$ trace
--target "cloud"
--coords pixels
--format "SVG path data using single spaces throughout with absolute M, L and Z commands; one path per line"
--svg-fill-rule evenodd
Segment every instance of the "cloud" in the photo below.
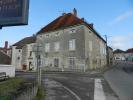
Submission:
M 113 21 L 109 23 L 111 25 L 121 22 L 132 16 L 133 16 L 133 10 L 129 11 L 128 11 L 116 17 L 115 17 Z
M 113 37 L 109 39 L 109 45 L 114 49 L 120 49 L 125 50 L 129 48 L 132 48 L 133 46 L 133 34 L 127 34 L 127 35 L 113 36 Z

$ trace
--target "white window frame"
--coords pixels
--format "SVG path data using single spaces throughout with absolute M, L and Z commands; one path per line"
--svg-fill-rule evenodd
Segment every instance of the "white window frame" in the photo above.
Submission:
M 76 29 L 70 29 L 69 33 L 76 33 Z
M 70 40 L 69 41 L 69 50 L 76 50 L 76 39 L 72 39 Z
M 56 32 L 55 35 L 57 37 L 61 34 L 58 32 Z
M 50 34 L 45 34 L 45 37 L 48 38 L 50 37 Z
M 55 42 L 54 45 L 54 49 L 56 52 L 59 51 L 60 47 L 60 43 L 59 42 Z
M 50 43 L 46 43 L 45 46 L 45 52 L 49 52 L 50 50 Z

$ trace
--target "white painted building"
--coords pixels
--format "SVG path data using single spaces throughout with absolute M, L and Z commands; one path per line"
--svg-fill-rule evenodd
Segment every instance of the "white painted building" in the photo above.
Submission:
M 12 65 L 15 66 L 16 71 L 17 70 L 29 71 L 36 70 L 36 63 L 34 62 L 36 62 L 35 58 L 36 59 L 34 51 L 33 53 L 33 48 L 35 44 L 36 39 L 35 36 L 31 36 L 33 37 L 27 37 L 14 44 L 12 47 Z

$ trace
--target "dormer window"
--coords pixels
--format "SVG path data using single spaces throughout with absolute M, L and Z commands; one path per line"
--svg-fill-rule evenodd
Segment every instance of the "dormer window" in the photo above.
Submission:
M 72 29 L 68 32 L 71 33 L 76 33 L 76 29 Z

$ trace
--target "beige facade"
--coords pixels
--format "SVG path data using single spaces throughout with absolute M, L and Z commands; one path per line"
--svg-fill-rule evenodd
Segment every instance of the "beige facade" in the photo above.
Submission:
M 51 70 L 57 70 L 55 69 L 62 70 L 69 70 L 69 71 L 73 70 L 86 71 L 90 69 L 95 69 L 104 67 L 106 64 L 106 45 L 105 41 L 100 38 L 93 32 L 86 27 L 87 26 L 83 24 L 81 25 L 77 25 L 70 27 L 65 28 L 40 34 L 41 35 L 37 35 L 37 44 L 41 44 L 43 48 L 42 47 L 42 51 L 41 55 L 43 60 L 43 66 L 42 66 L 46 71 L 46 69 Z M 57 42 L 59 46 L 58 48 L 60 49 L 56 50 L 55 47 Z

